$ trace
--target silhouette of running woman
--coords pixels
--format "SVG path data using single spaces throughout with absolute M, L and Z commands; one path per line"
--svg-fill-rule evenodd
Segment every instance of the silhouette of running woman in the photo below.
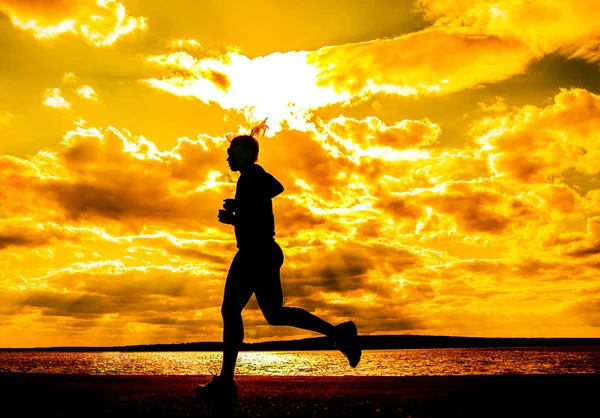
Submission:
M 280 271 L 284 258 L 282 250 L 275 240 L 274 216 L 271 199 L 282 193 L 285 189 L 275 178 L 256 163 L 259 150 L 258 140 L 251 135 L 242 135 L 231 139 L 227 160 L 232 171 L 240 171 L 234 199 L 226 199 L 218 215 L 219 222 L 233 225 L 238 249 L 231 264 L 226 280 L 222 305 L 223 331 L 223 359 L 221 373 L 204 386 L 196 386 L 196 396 L 207 399 L 235 399 L 237 395 L 237 386 L 234 381 L 234 371 L 239 350 L 244 338 L 242 311 L 253 293 L 265 318 L 270 325 L 285 325 L 318 332 L 331 338 L 354 368 L 360 360 L 361 352 L 356 343 L 357 328 L 352 320 L 335 326 L 301 308 L 284 306 L 280 276 Z

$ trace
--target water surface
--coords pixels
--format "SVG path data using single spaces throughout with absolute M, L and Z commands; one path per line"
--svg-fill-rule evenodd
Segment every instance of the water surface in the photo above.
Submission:
M 374 350 L 364 351 L 361 362 L 356 369 L 351 369 L 342 354 L 336 351 L 257 352 L 240 352 L 236 373 L 245 375 L 302 376 L 408 376 L 431 375 L 518 374 L 600 373 L 600 347 L 535 347 L 531 348 L 493 348 Z M 92 353 L 70 352 L 2 352 L 0 356 L 0 372 L 30 373 L 144 375 L 202 375 L 217 374 L 220 368 L 221 352 L 98 352 Z

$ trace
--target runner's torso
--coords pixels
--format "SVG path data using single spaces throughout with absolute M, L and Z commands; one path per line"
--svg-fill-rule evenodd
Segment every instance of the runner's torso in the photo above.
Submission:
M 281 185 L 272 175 L 268 173 L 258 164 L 254 164 L 242 173 L 237 183 L 235 196 L 236 208 L 234 229 L 238 248 L 249 248 L 273 243 L 275 234 L 274 217 L 271 199 L 280 193 L 284 189 Z

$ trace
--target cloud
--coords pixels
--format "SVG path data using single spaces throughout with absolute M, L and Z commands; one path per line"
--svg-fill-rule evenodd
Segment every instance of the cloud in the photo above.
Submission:
M 4 231 L 0 233 L 0 250 L 4 249 L 11 246 L 36 246 L 48 244 L 49 240 L 42 238 L 29 236 L 25 234 L 21 233 L 8 233 Z
M 98 217 L 124 222 L 130 221 L 136 224 L 151 220 L 170 223 L 174 222 L 191 227 L 204 219 L 211 219 L 220 205 L 220 188 L 232 188 L 225 176 L 206 162 L 215 161 L 215 156 L 204 157 L 203 154 L 221 155 L 224 151 L 217 148 L 209 150 L 204 147 L 201 140 L 193 141 L 182 139 L 172 151 L 159 151 L 154 144 L 143 137 L 133 137 L 127 132 L 121 132 L 113 128 L 101 130 L 80 127 L 65 136 L 64 146 L 56 156 L 63 164 L 65 176 L 49 179 L 40 185 L 39 192 L 52 197 L 66 210 L 70 218 L 75 220 L 87 217 Z M 37 159 L 41 164 L 48 156 L 38 155 Z M 208 176 L 212 172 L 216 173 L 217 178 Z M 208 182 L 206 187 L 201 187 L 203 182 Z M 216 181 L 220 176 L 221 182 Z
M 285 127 L 310 131 L 309 119 L 313 110 L 336 103 L 346 105 L 361 101 L 378 93 L 402 96 L 418 96 L 450 93 L 505 79 L 523 72 L 534 57 L 527 47 L 513 40 L 494 37 L 480 37 L 456 34 L 441 30 L 424 30 L 419 32 L 390 39 L 325 47 L 312 51 L 294 51 L 283 53 L 275 53 L 262 57 L 249 58 L 234 50 L 216 57 L 197 58 L 183 51 L 152 56 L 147 59 L 163 70 L 159 76 L 144 80 L 149 86 L 181 96 L 193 96 L 207 103 L 218 103 L 223 109 L 242 111 L 248 120 L 262 120 L 268 116 L 274 133 Z M 431 54 L 432 50 L 445 50 L 446 54 Z
M 72 91 L 76 94 L 79 99 L 91 101 L 99 101 L 99 95 L 90 85 L 81 85 L 77 87 L 74 86 L 78 79 L 76 75 L 72 73 L 66 73 L 62 78 L 62 83 L 73 85 Z M 69 109 L 72 107 L 72 103 L 65 98 L 60 88 L 47 88 L 44 93 L 44 100 L 42 104 L 48 107 Z
M 600 217 L 587 218 L 587 234 L 584 242 L 575 244 L 567 254 L 568 255 L 579 258 L 592 256 L 600 254 Z
M 395 199 L 377 203 L 377 207 L 379 207 L 386 211 L 396 218 L 407 218 L 415 220 L 420 218 L 423 214 L 425 210 L 419 204 L 415 202 L 411 202 L 411 198 L 407 197 L 405 198 L 395 198 Z
M 506 112 L 507 108 L 504 97 L 497 96 L 487 100 L 483 102 L 478 103 L 479 107 L 483 110 L 487 112 Z
M 292 128 L 305 130 L 309 109 L 315 108 L 345 100 L 343 96 L 336 93 L 330 88 L 315 85 L 316 69 L 307 62 L 306 52 L 274 53 L 263 57 L 249 58 L 235 51 L 230 51 L 220 56 L 214 57 L 196 58 L 186 52 L 180 51 L 171 53 L 149 57 L 148 61 L 156 65 L 163 72 L 157 77 L 144 80 L 149 86 L 181 96 L 193 96 L 207 103 L 218 103 L 223 109 L 233 109 L 243 112 L 248 120 L 261 120 L 268 117 L 273 132 L 279 131 L 284 123 Z
M 441 29 L 425 29 L 425 30 L 392 39 L 325 47 L 311 53 L 308 58 L 310 63 L 318 67 L 317 85 L 322 86 L 329 86 L 336 91 L 345 93 L 355 97 L 365 97 L 376 93 L 393 94 L 401 96 L 417 96 L 443 94 L 455 92 L 489 83 L 500 81 L 523 72 L 533 58 L 529 49 L 518 41 L 492 36 L 484 36 L 464 35 Z M 444 51 L 444 54 L 436 54 L 431 51 Z
M 314 50 L 279 52 L 252 58 L 234 48 L 224 53 L 204 53 L 202 58 L 187 53 L 184 41 L 172 45 L 177 51 L 148 57 L 148 61 L 156 65 L 160 71 L 159 75 L 143 80 L 150 86 L 180 96 L 195 97 L 206 103 L 218 103 L 223 109 L 240 111 L 251 122 L 269 117 L 272 124 L 272 135 L 287 127 L 306 131 L 314 130 L 310 118 L 315 110 L 335 104 L 351 106 L 378 95 L 412 97 L 444 95 L 499 82 L 524 73 L 530 64 L 548 54 L 560 51 L 569 51 L 570 56 L 589 56 L 592 60 L 595 48 L 591 40 L 600 35 L 600 21 L 588 18 L 592 0 L 579 0 L 569 4 L 545 1 L 525 3 L 512 1 L 470 0 L 458 3 L 441 0 L 417 1 L 416 9 L 434 23 L 430 27 L 392 38 L 325 46 Z M 501 112 L 505 110 L 503 103 L 483 104 L 485 109 Z
M 581 44 L 576 44 L 568 46 L 562 49 L 562 53 L 568 56 L 569 59 L 577 59 L 575 58 L 583 59 L 590 63 L 596 63 L 600 62 L 600 38 L 595 38 Z
M 501 197 L 497 194 L 489 191 L 483 188 L 479 188 L 467 183 L 454 183 L 445 188 L 443 192 L 438 195 L 423 196 L 422 200 L 424 203 L 444 213 L 451 215 L 458 224 L 461 229 L 468 233 L 477 232 L 483 232 L 495 234 L 500 234 L 509 226 L 511 219 L 497 212 L 493 209 L 488 209 L 487 206 L 493 206 Z
M 41 2 L 34 0 L 0 0 L 0 11 L 7 13 L 15 27 L 30 32 L 38 39 L 50 39 L 69 34 L 79 36 L 92 45 L 98 47 L 103 47 L 111 45 L 121 38 L 137 31 L 146 29 L 148 23 L 144 17 L 135 17 L 128 15 L 124 5 L 117 0 L 85 0 L 81 1 L 65 0 L 53 0 Z
M 84 294 L 80 295 L 70 294 L 62 294 L 50 292 L 36 292 L 28 295 L 22 302 L 23 305 L 47 309 L 52 315 L 67 314 L 85 314 L 97 315 L 107 313 L 111 311 L 107 303 L 107 299 L 97 295 L 90 295 Z
M 568 229 L 592 212 L 598 193 L 582 196 L 558 178 L 524 183 L 496 164 L 503 154 L 553 153 L 547 138 L 564 146 L 594 144 L 596 97 L 587 90 L 562 90 L 549 106 L 513 108 L 502 114 L 488 114 L 474 124 L 468 143 L 454 148 L 438 143 L 443 130 L 434 118 L 396 120 L 389 117 L 336 116 L 323 121 L 313 117 L 310 131 L 283 129 L 261 140 L 259 163 L 283 183 L 287 191 L 274 201 L 277 239 L 286 255 L 282 275 L 286 305 L 304 307 L 334 323 L 352 318 L 360 324 L 361 333 L 392 332 L 497 334 L 535 333 L 525 318 L 533 315 L 540 324 L 560 319 L 557 303 L 568 288 L 589 287 L 594 279 L 593 255 L 595 231 L 586 236 Z M 178 138 L 171 147 L 160 148 L 151 138 L 116 127 L 91 127 L 83 122 L 66 133 L 59 145 L 27 158 L 0 156 L 0 217 L 6 221 L 0 230 L 0 261 L 12 267 L 0 272 L 0 288 L 19 328 L 26 323 L 43 323 L 48 333 L 60 333 L 71 342 L 105 341 L 116 344 L 126 341 L 148 342 L 218 340 L 221 331 L 219 308 L 228 267 L 236 248 L 232 229 L 217 222 L 216 213 L 225 198 L 233 195 L 237 175 L 225 171 L 227 140 L 204 134 Z M 244 315 L 252 332 L 248 338 L 309 336 L 301 331 L 266 329 L 259 308 L 252 301 Z M 556 264 L 556 256 L 571 252 L 573 256 Z M 512 137 L 517 132 L 529 139 L 526 144 Z M 110 340 L 93 333 L 101 330 L 111 335 Z M 577 159 L 564 167 L 583 166 Z
M 600 167 L 597 163 L 600 153 L 600 149 L 597 134 L 600 124 L 600 96 L 583 89 L 562 89 L 554 98 L 554 103 L 544 108 L 526 106 L 503 116 L 486 118 L 474 124 L 472 132 L 486 152 L 490 166 L 498 175 L 505 175 L 517 181 L 525 183 L 546 183 L 550 177 L 561 176 L 569 167 L 586 174 L 596 174 L 600 172 Z
M 213 141 L 209 136 L 195 141 L 182 138 L 171 151 L 159 151 L 154 144 L 143 137 L 135 137 L 126 131 L 122 132 L 114 128 L 99 129 L 80 127 L 66 134 L 60 149 L 53 151 L 42 151 L 29 160 L 4 155 L 0 161 L 3 168 L 0 173 L 4 189 L 0 194 L 2 203 L 0 211 L 8 219 L 16 220 L 21 216 L 76 224 L 92 222 L 120 224 L 136 232 L 148 223 L 187 229 L 216 228 L 233 232 L 218 222 L 216 216 L 224 198 L 231 194 L 235 186 L 227 172 L 221 172 L 226 155 L 222 143 L 215 139 L 208 149 L 204 141 Z
M 493 36 L 516 39 L 522 42 L 538 54 L 548 54 L 568 45 L 585 43 L 590 39 L 600 34 L 600 19 L 596 13 L 589 13 L 596 8 L 596 2 L 592 0 L 574 0 L 567 2 L 558 2 L 550 0 L 541 0 L 526 2 L 507 0 L 469 0 L 458 2 L 443 0 L 417 0 L 416 9 L 424 13 L 426 18 L 434 22 L 434 28 L 442 28 L 463 34 Z
M 67 109 L 71 107 L 71 103 L 70 103 L 63 97 L 60 88 L 50 88 L 45 90 L 43 105 L 50 107 L 57 108 L 63 108 Z
M 393 125 L 389 126 L 376 117 L 367 117 L 361 120 L 341 116 L 328 121 L 326 129 L 329 134 L 336 137 L 340 142 L 349 140 L 361 149 L 372 147 L 386 147 L 392 150 L 402 150 L 427 146 L 436 143 L 441 133 L 441 128 L 427 119 L 422 121 L 408 120 L 402 120 Z
M 71 72 L 67 72 L 69 73 L 64 73 L 63 77 L 61 79 L 62 82 L 66 84 L 73 84 L 77 82 L 78 81 L 78 77 L 73 73 Z
M 12 233 L 6 241 L 21 248 L 52 243 L 53 254 L 18 252 L 24 265 L 40 263 L 39 257 L 64 260 L 59 266 L 37 270 L 17 269 L 9 282 L 17 287 L 19 274 L 28 277 L 29 286 L 12 296 L 24 312 L 37 312 L 46 318 L 66 318 L 67 324 L 74 320 L 102 321 L 103 326 L 117 326 L 121 321 L 140 322 L 149 326 L 170 325 L 160 319 L 167 315 L 180 332 L 186 332 L 199 321 L 193 317 L 195 309 L 215 309 L 214 313 L 200 323 L 214 324 L 214 333 L 218 331 L 218 310 L 228 263 L 234 248 L 224 231 L 209 231 L 218 227 L 214 214 L 224 197 L 233 193 L 233 184 L 227 172 L 211 177 L 224 163 L 224 139 L 201 136 L 196 140 L 181 138 L 170 151 L 161 151 L 149 139 L 112 128 L 88 128 L 81 126 L 66 134 L 59 148 L 38 153 L 30 161 L 9 156 L 3 158 L 9 195 L 13 197 L 15 207 L 9 210 L 13 221 L 24 214 L 23 203 L 28 195 L 44 204 L 31 207 L 32 222 L 44 222 L 46 214 L 52 213 L 69 233 L 68 239 L 50 241 L 50 235 L 37 242 L 31 232 Z M 356 227 L 345 220 L 360 219 L 362 209 L 340 211 L 340 218 L 327 216 L 319 206 L 323 202 L 337 208 L 320 196 L 331 196 L 350 201 L 353 193 L 335 194 L 336 181 L 350 185 L 360 173 L 358 165 L 345 158 L 333 158 L 317 137 L 295 131 L 285 131 L 264 143 L 260 154 L 266 167 L 272 166 L 277 177 L 290 184 L 290 195 L 275 201 L 278 224 L 278 238 L 284 247 L 287 261 L 283 273 L 288 300 L 315 305 L 320 293 L 345 295 L 349 300 L 328 309 L 327 314 L 332 321 L 355 310 L 363 296 L 353 295 L 364 291 L 367 298 L 387 297 L 396 284 L 379 278 L 381 274 L 398 273 L 422 264 L 419 256 L 404 248 L 392 248 L 378 243 L 375 234 L 360 245 L 354 245 L 338 238 L 340 234 L 349 233 Z M 437 127 L 427 122 L 414 121 L 390 128 L 391 135 L 382 139 L 400 147 L 428 143 L 435 138 Z M 367 141 L 366 134 L 377 140 L 379 134 L 389 133 L 387 125 L 375 120 L 363 121 L 353 120 L 350 125 L 357 127 L 356 142 Z M 415 327 L 419 319 L 382 320 L 382 313 L 366 311 L 365 322 L 378 329 L 390 329 L 394 326 Z M 310 183 L 315 195 L 314 207 L 292 197 Z M 274 163 L 278 157 L 280 168 L 289 164 L 292 174 L 280 175 Z M 337 178 L 338 163 L 349 172 L 346 180 Z M 315 253 L 294 250 L 308 245 L 320 250 Z M 92 321 L 71 326 L 85 328 L 96 326 Z M 176 231 L 172 233 L 150 233 L 159 228 Z M 37 287 L 41 280 L 45 285 L 44 290 Z M 261 318 L 257 311 L 251 318 Z M 26 179 L 17 185 L 18 177 Z M 303 179 L 299 186 L 292 182 Z M 115 259 L 105 258 L 112 253 Z M 315 158 L 322 166 L 317 168 Z
M 10 219 L 6 219 L 0 223 L 0 251 L 5 250 L 9 250 L 13 247 L 23 247 L 32 248 L 50 245 L 54 241 L 68 238 L 68 234 L 55 224 L 49 224 L 45 225 L 23 219 L 19 225 L 14 225 Z
M 77 93 L 79 97 L 85 100 L 95 101 L 99 101 L 99 96 L 92 87 L 91 87 L 87 85 L 83 85 L 77 89 Z

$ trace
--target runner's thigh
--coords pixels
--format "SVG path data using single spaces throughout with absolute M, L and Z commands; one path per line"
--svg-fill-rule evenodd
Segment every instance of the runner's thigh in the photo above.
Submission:
M 252 274 L 251 270 L 252 266 L 249 259 L 242 253 L 238 250 L 233 260 L 229 269 L 225 285 L 223 302 L 222 307 L 222 311 L 233 312 L 241 312 L 250 299 L 254 290 L 250 279 Z
M 260 308 L 264 312 L 283 307 L 283 296 L 280 275 L 280 269 L 283 263 L 283 253 L 279 245 L 275 244 L 274 246 L 270 247 L 264 252 L 265 256 L 262 259 L 261 267 L 257 269 L 257 273 L 253 280 L 255 283 L 255 295 Z

